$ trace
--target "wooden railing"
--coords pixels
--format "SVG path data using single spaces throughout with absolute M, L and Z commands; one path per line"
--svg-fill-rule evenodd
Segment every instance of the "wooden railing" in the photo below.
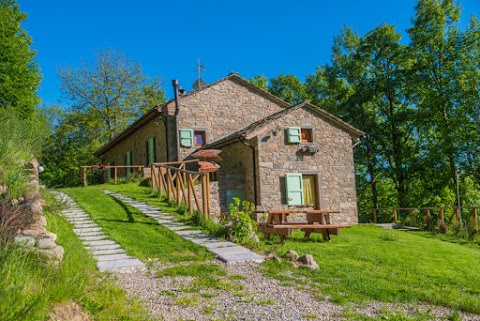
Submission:
M 463 206 L 461 207 L 435 207 L 413 208 L 378 208 L 368 209 L 372 213 L 368 219 L 369 222 L 378 223 L 396 223 L 407 220 L 416 214 L 420 214 L 426 227 L 438 226 L 441 230 L 447 230 L 453 223 L 456 227 L 464 225 L 473 227 L 477 234 L 479 231 L 479 223 L 478 212 L 480 208 L 479 206 Z M 407 212 L 407 215 L 398 215 L 402 212 Z M 469 214 L 463 216 L 462 211 Z M 386 212 L 386 215 L 380 215 Z
M 151 165 L 151 176 L 152 188 L 158 191 L 161 196 L 164 192 L 168 200 L 174 200 L 179 207 L 183 201 L 187 207 L 189 212 L 196 210 L 204 214 L 205 218 L 208 218 L 210 214 L 210 190 L 209 173 L 196 172 L 185 169 L 187 163 L 199 162 L 197 160 L 189 160 L 191 161 L 176 162 L 155 163 Z M 200 186 L 200 193 L 197 193 L 196 186 Z
M 87 166 L 81 166 L 82 169 L 83 167 L 83 176 L 84 186 L 88 186 L 87 179 L 87 170 L 89 170 L 104 171 L 113 169 L 114 170 L 114 174 L 113 176 L 114 180 L 114 184 L 117 184 L 118 174 L 118 168 L 127 168 L 138 169 L 140 173 L 141 171 L 143 174 L 143 170 L 144 166 L 142 165 L 130 165 L 132 166 L 124 165 L 104 166 L 94 165 L 91 165 Z

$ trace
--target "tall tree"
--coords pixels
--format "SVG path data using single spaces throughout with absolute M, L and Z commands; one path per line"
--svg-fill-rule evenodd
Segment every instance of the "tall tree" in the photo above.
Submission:
M 266 91 L 268 91 L 268 80 L 266 76 L 264 75 L 255 75 L 253 78 L 249 79 L 249 82 L 265 90 Z
M 459 98 L 459 94 L 462 90 L 458 80 L 462 77 L 459 67 L 462 63 L 462 50 L 468 48 L 462 48 L 463 36 L 456 25 L 460 18 L 460 9 L 454 0 L 419 0 L 417 6 L 412 28 L 408 30 L 411 40 L 411 47 L 415 54 L 414 76 L 412 80 L 416 84 L 415 98 L 419 113 L 418 131 L 419 139 L 426 156 L 423 165 L 424 174 L 429 175 L 431 179 L 425 182 L 424 189 L 436 194 L 448 187 L 453 191 L 460 158 L 460 151 L 461 139 L 459 135 L 459 130 L 465 120 L 464 106 Z M 431 172 L 431 168 L 435 168 L 435 175 Z
M 98 53 L 97 60 L 91 63 L 83 64 L 80 68 L 62 67 L 59 72 L 62 85 L 62 90 L 72 110 L 89 116 L 94 123 L 95 131 L 99 136 L 100 142 L 105 142 L 111 139 L 124 129 L 127 125 L 136 119 L 144 112 L 163 102 L 164 96 L 159 79 L 151 79 L 143 75 L 141 66 L 130 60 L 122 53 L 112 50 L 105 50 Z
M 38 66 L 34 61 L 35 56 L 35 52 L 30 49 L 32 41 L 25 30 L 21 28 L 21 23 L 26 20 L 27 14 L 19 12 L 19 7 L 14 0 L 0 0 L 0 104 L 0 108 L 10 108 L 14 110 L 25 119 L 32 119 L 34 115 L 35 107 L 40 101 L 37 92 L 41 79 Z
M 270 79 L 270 85 L 268 89 L 270 93 L 279 97 L 288 102 L 292 104 L 297 104 L 301 102 L 309 99 L 304 82 L 303 84 L 298 78 L 293 75 L 289 74 L 285 75 L 281 74 L 278 76 Z

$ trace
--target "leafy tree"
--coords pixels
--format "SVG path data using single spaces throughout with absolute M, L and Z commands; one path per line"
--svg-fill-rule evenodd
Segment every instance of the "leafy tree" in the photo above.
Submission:
M 19 7 L 14 0 L 0 0 L 0 104 L 0 108 L 4 109 L 9 108 L 15 111 L 25 119 L 33 119 L 36 105 L 41 101 L 37 95 L 37 90 L 41 80 L 38 67 L 34 61 L 35 53 L 30 47 L 32 42 L 26 31 L 21 28 L 21 23 L 26 20 L 27 14 L 19 12 Z
M 268 80 L 266 76 L 262 75 L 256 75 L 248 81 L 251 83 L 267 91 L 268 91 Z
M 120 52 L 111 50 L 99 51 L 96 62 L 84 64 L 79 68 L 64 67 L 60 69 L 59 74 L 62 84 L 62 90 L 72 110 L 86 116 L 92 122 L 89 127 L 96 134 L 100 141 L 104 143 L 113 138 L 143 113 L 164 101 L 164 93 L 160 86 L 160 81 L 156 79 L 151 79 L 143 75 L 141 66 L 130 60 Z
M 92 153 L 114 137 L 142 114 L 164 101 L 164 92 L 160 88 L 160 81 L 156 79 L 152 80 L 142 74 L 141 66 L 129 60 L 122 54 L 115 51 L 106 50 L 100 52 L 96 61 L 75 70 L 69 67 L 62 68 L 59 73 L 62 81 L 62 88 L 70 107 L 66 109 L 53 106 L 44 111 L 53 122 L 52 133 L 44 150 L 44 161 L 46 170 L 42 177 L 47 186 L 72 186 L 81 184 L 82 180 L 80 166 L 94 164 L 98 162 Z M 94 176 L 92 180 L 97 180 L 100 176 Z
M 270 85 L 268 89 L 270 93 L 292 104 L 297 104 L 309 99 L 309 97 L 307 93 L 305 84 L 301 82 L 298 78 L 293 75 L 286 75 L 280 74 L 279 76 L 270 79 Z

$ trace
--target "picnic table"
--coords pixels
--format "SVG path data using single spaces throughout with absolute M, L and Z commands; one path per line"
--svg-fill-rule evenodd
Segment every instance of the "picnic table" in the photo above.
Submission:
M 332 225 L 330 219 L 330 215 L 340 213 L 340 211 L 328 210 L 276 210 L 274 211 L 266 211 L 267 217 L 266 223 L 261 223 L 259 226 L 259 231 L 265 234 L 266 239 L 269 239 L 272 234 L 276 234 L 280 236 L 280 240 L 283 242 L 287 236 L 290 236 L 293 229 L 299 229 L 305 232 L 305 237 L 309 237 L 314 232 L 322 234 L 324 241 L 330 241 L 330 235 L 338 235 L 339 228 L 351 228 L 347 225 Z M 288 217 L 295 214 L 306 214 L 306 221 L 300 222 L 290 221 Z

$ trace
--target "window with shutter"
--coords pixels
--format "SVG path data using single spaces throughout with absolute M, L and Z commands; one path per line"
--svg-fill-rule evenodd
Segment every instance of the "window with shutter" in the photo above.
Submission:
M 156 161 L 155 158 L 155 143 L 154 136 L 147 141 L 147 161 L 148 165 L 150 165 Z
M 301 143 L 302 139 L 301 138 L 301 128 L 299 127 L 291 127 L 287 129 L 287 142 L 290 144 L 297 144 Z
M 179 131 L 180 141 L 180 145 L 183 147 L 193 147 L 194 145 L 194 130 L 192 129 L 180 129 Z
M 287 203 L 289 205 L 299 205 L 304 204 L 304 200 L 303 183 L 302 174 L 296 173 L 287 173 L 285 176 L 286 193 Z

